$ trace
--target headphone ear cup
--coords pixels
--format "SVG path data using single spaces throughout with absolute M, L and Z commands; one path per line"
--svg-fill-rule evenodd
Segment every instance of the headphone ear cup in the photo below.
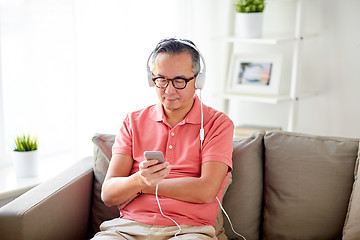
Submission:
M 154 87 L 155 85 L 153 81 L 152 80 L 152 73 L 149 69 L 148 72 L 148 83 L 150 87 Z
M 152 80 L 152 72 L 150 68 L 149 62 L 153 54 L 153 51 L 149 56 L 147 60 L 147 64 L 146 69 L 147 67 L 147 73 L 148 83 L 150 87 L 154 87 L 155 85 L 153 81 Z
M 198 89 L 202 90 L 204 86 L 205 82 L 206 74 L 206 66 L 205 61 L 202 55 L 198 49 L 196 48 L 195 48 L 198 52 L 200 56 L 200 58 L 203 64 L 202 68 L 198 74 L 197 77 L 195 84 L 195 88 Z
M 200 72 L 196 78 L 195 83 L 195 88 L 197 89 L 201 89 L 199 90 L 203 89 L 205 82 L 205 73 L 201 72 Z

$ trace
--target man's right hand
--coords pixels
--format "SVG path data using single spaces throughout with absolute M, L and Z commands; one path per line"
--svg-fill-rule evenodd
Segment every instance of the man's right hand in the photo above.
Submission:
M 167 162 L 159 164 L 157 164 L 158 160 L 154 159 L 152 160 L 146 160 L 141 162 L 139 166 L 139 169 L 140 175 L 143 180 L 147 185 L 152 187 L 159 183 L 162 180 L 170 173 L 171 167 L 169 163 Z

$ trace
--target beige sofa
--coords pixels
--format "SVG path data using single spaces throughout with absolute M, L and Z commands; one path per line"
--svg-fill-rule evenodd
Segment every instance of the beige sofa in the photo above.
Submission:
M 248 240 L 263 239 L 270 240 L 293 239 L 301 240 L 342 239 L 360 239 L 360 184 L 358 179 L 359 171 L 359 139 L 316 136 L 278 131 L 270 133 L 258 132 L 248 138 L 234 141 L 232 181 L 223 199 L 223 204 L 229 215 L 236 231 L 244 235 Z M 102 221 L 118 216 L 117 208 L 108 208 L 103 205 L 100 198 L 100 189 L 111 155 L 111 147 L 114 139 L 113 135 L 98 134 L 93 138 L 94 146 L 94 157 L 83 159 L 63 173 L 29 191 L 0 209 L 0 239 L 73 240 L 89 239 Z M 229 239 L 239 239 L 232 231 L 226 219 L 222 225 L 222 214 L 218 214 L 216 226 L 220 239 L 225 239 L 224 231 Z

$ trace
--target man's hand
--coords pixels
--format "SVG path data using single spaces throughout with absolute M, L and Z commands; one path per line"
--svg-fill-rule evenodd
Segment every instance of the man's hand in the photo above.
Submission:
M 149 186 L 155 186 L 168 175 L 171 169 L 170 164 L 167 162 L 159 164 L 157 164 L 159 160 L 145 160 L 147 161 L 142 161 L 139 166 L 139 169 L 140 175 L 145 183 Z
M 229 168 L 225 163 L 221 162 L 214 161 L 210 161 L 202 164 L 200 177 L 185 177 L 171 178 L 165 179 L 159 183 L 158 194 L 165 197 L 168 197 L 183 201 L 195 203 L 212 203 L 215 199 L 228 172 Z M 149 187 L 145 189 L 144 188 L 143 193 L 155 194 L 155 187 Z

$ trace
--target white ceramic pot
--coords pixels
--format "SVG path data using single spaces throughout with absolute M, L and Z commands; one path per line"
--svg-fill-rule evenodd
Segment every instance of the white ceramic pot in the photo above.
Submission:
M 261 38 L 262 36 L 263 17 L 263 13 L 261 12 L 257 12 L 255 13 L 236 13 L 235 31 L 235 35 L 236 37 L 245 38 Z
M 34 150 L 36 151 L 31 151 L 23 152 L 13 151 L 13 163 L 16 175 L 16 177 L 34 177 L 38 176 L 38 150 Z

